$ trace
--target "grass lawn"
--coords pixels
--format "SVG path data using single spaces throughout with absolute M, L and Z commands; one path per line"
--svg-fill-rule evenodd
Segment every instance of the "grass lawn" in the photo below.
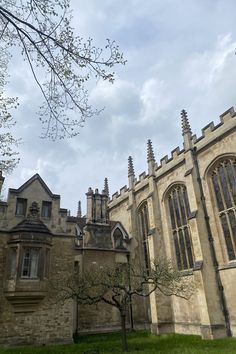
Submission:
M 196 336 L 179 335 L 175 334 L 156 336 L 144 331 L 140 331 L 136 332 L 128 333 L 129 353 L 132 354 L 152 354 L 156 353 L 191 354 L 196 354 L 208 353 L 225 354 L 236 353 L 236 338 L 229 338 L 211 341 L 209 340 L 202 340 L 200 337 Z M 121 340 L 119 334 L 111 334 L 83 336 L 79 337 L 79 343 L 70 345 L 51 346 L 39 347 L 0 348 L 0 354 L 49 354 L 53 353 L 62 354 L 82 354 L 90 350 L 99 350 L 99 354 L 117 354 L 122 353 L 121 348 Z

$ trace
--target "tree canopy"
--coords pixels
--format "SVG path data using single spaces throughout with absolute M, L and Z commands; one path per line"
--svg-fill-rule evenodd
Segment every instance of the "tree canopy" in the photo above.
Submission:
M 8 57 L 7 53 L 3 50 L 0 57 L 0 106 L 0 158 L 0 171 L 4 171 L 11 172 L 14 167 L 15 167 L 19 160 L 17 151 L 17 147 L 19 140 L 15 139 L 11 131 L 12 128 L 15 123 L 11 113 L 13 109 L 17 107 L 18 103 L 16 98 L 11 98 L 4 95 L 4 89 L 7 81 L 7 77 L 6 73 L 8 61 Z
M 76 35 L 71 25 L 72 14 L 69 0 L 5 0 L 0 2 L 0 47 L 12 55 L 15 55 L 17 49 L 19 49 L 31 72 L 43 96 L 43 102 L 39 110 L 39 116 L 43 126 L 42 136 L 54 139 L 76 136 L 87 118 L 100 113 L 94 108 L 89 104 L 88 81 L 93 77 L 114 83 L 115 75 L 112 68 L 116 65 L 125 63 L 123 56 L 115 42 L 108 39 L 104 48 L 95 47 L 91 38 L 83 39 L 80 35 Z
M 126 317 L 133 297 L 147 297 L 156 290 L 167 296 L 174 295 L 188 300 L 194 291 L 193 283 L 187 278 L 182 276 L 181 272 L 172 267 L 171 262 L 160 260 L 153 262 L 150 269 L 128 263 L 118 263 L 111 266 L 100 267 L 95 266 L 87 270 L 80 270 L 78 267 L 70 276 L 65 279 L 61 278 L 55 287 L 57 294 L 57 298 L 63 301 L 70 299 L 76 300 L 77 304 L 85 304 L 92 305 L 101 302 L 105 303 L 118 309 L 120 316 L 121 323 L 123 348 L 125 351 L 128 349 L 126 336 Z

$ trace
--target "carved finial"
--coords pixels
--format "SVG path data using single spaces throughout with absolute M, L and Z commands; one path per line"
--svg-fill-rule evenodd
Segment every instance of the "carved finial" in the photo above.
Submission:
M 187 115 L 187 112 L 183 109 L 181 112 L 182 129 L 182 135 L 188 134 L 192 135 L 191 127 L 190 126 Z
M 128 159 L 128 177 L 136 175 L 134 173 L 133 161 L 131 156 L 129 156 Z
M 29 211 L 28 218 L 38 218 L 39 216 L 39 211 L 40 209 L 37 202 L 34 201 L 29 208 Z
M 81 201 L 78 202 L 77 216 L 77 217 L 81 217 L 82 216 L 81 205 Z
M 151 140 L 149 139 L 147 143 L 147 162 L 154 161 L 155 163 L 155 158 L 154 154 Z
M 107 196 L 109 196 L 109 191 L 108 180 L 106 177 L 104 180 L 104 191 Z

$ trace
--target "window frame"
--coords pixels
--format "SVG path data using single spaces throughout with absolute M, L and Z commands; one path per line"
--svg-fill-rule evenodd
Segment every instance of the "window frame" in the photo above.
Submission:
M 21 250 L 21 257 L 20 272 L 19 277 L 22 279 L 38 279 L 40 276 L 39 271 L 40 273 L 40 263 L 41 259 L 40 254 L 40 249 L 39 247 L 29 246 L 23 246 Z M 28 273 L 29 274 L 23 274 L 26 269 Z M 30 254 L 27 258 L 26 254 L 28 253 Z M 36 258 L 34 258 L 34 255 L 36 255 Z
M 171 240 L 172 248 L 174 256 L 177 266 L 180 271 L 189 271 L 193 270 L 194 266 L 195 259 L 192 238 L 190 224 L 189 226 L 190 208 L 188 194 L 186 186 L 184 183 L 174 183 L 168 190 L 165 194 L 166 204 L 166 210 L 168 217 L 169 231 L 171 236 Z
M 141 203 L 137 209 L 138 222 L 139 228 L 139 233 L 143 247 L 142 248 L 142 252 L 144 260 L 144 263 L 147 270 L 151 268 L 151 263 L 149 249 L 148 237 L 150 229 L 149 219 L 148 204 L 146 200 Z
M 47 219 L 51 218 L 52 214 L 52 202 L 50 201 L 42 201 L 41 213 L 41 217 L 45 219 Z M 44 213 L 45 210 L 49 211 L 48 213 Z M 46 208 L 49 207 L 48 209 Z
M 221 182 L 219 183 L 220 178 L 219 173 L 220 166 L 228 161 L 231 161 L 234 168 L 234 182 L 236 179 L 236 155 L 224 155 L 219 158 L 215 161 L 207 171 L 208 173 L 208 181 L 212 195 L 213 199 L 213 209 L 215 212 L 216 222 L 218 226 L 217 228 L 217 232 L 219 239 L 222 253 L 224 261 L 229 262 L 236 262 L 236 231 L 234 236 L 233 234 L 231 221 L 229 218 L 229 213 L 233 212 L 234 216 L 235 224 L 236 222 L 236 200 L 233 194 L 233 189 L 229 180 L 229 177 L 226 172 L 227 186 L 227 192 L 223 191 Z M 225 216 L 227 225 L 229 231 L 229 235 L 227 235 L 230 239 L 227 240 L 224 228 L 222 224 L 223 216 Z M 218 195 L 220 195 L 222 206 L 223 204 L 223 209 L 221 209 L 218 196 L 216 190 L 216 181 L 213 181 L 213 176 L 217 176 L 219 191 Z M 231 207 L 227 207 L 227 202 L 224 197 L 226 192 L 226 194 L 229 193 L 231 188 L 231 194 L 229 196 L 231 203 Z M 232 252 L 234 253 L 234 257 L 231 257 L 230 254 L 231 250 L 229 250 L 229 241 L 231 242 L 232 248 Z M 229 229 L 230 224 L 231 230 Z M 226 168 L 223 169 L 226 171 Z M 218 171 L 218 176 L 217 173 L 217 169 Z
M 27 206 L 27 202 L 29 201 L 25 198 L 17 197 L 16 201 L 16 205 L 15 214 L 17 216 L 26 216 Z M 22 201 L 22 205 L 23 213 L 19 213 L 18 210 L 19 206 Z

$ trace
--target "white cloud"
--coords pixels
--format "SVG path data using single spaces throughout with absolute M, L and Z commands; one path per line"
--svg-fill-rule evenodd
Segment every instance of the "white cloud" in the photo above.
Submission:
M 10 66 L 11 82 L 9 92 L 13 95 L 20 96 L 21 106 L 15 113 L 15 117 L 18 122 L 15 134 L 23 137 L 24 143 L 20 148 L 21 158 L 20 165 L 11 176 L 6 179 L 7 187 L 18 187 L 35 172 L 39 172 L 52 191 L 62 195 L 62 206 L 70 208 L 75 213 L 78 199 L 83 199 L 83 211 L 85 212 L 85 194 L 89 186 L 102 188 L 105 175 L 109 178 L 111 194 L 127 183 L 127 157 L 132 154 L 137 175 L 147 168 L 146 161 L 146 140 L 152 138 L 154 150 L 158 159 L 167 154 L 177 145 L 182 145 L 181 127 L 179 113 L 182 108 L 187 109 L 193 132 L 198 131 L 211 120 L 217 121 L 217 117 L 230 106 L 235 105 L 236 97 L 235 87 L 236 65 L 236 57 L 234 53 L 236 46 L 236 38 L 235 15 L 236 5 L 234 0 L 228 0 L 226 6 L 224 0 L 185 0 L 181 1 L 173 0 L 151 0 L 146 2 L 139 0 L 100 1 L 92 0 L 87 1 L 73 0 L 71 5 L 75 7 L 74 27 L 85 38 L 91 36 L 98 45 L 103 45 L 106 38 L 116 39 L 129 62 L 117 70 L 117 79 L 113 86 L 100 81 L 91 91 L 91 102 L 98 108 L 106 107 L 99 116 L 89 119 L 76 139 L 54 143 L 39 139 L 40 126 L 35 113 L 40 99 L 32 79 L 24 65 Z
M 229 61 L 230 57 L 234 56 L 236 45 L 236 41 L 233 41 L 231 32 L 227 34 L 218 36 L 216 43 L 213 48 L 202 52 L 193 53 L 185 64 L 186 69 L 185 73 L 188 84 L 190 87 L 197 88 L 203 90 L 210 89 L 221 77 L 223 71 Z

